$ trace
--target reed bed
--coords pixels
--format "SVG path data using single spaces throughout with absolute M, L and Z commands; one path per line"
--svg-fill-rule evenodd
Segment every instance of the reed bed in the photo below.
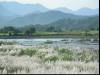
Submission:
M 73 48 L 69 47 L 62 48 L 58 46 L 54 47 L 54 46 L 43 44 L 45 45 L 36 45 L 30 46 L 14 45 L 1 45 L 0 48 L 0 74 L 99 74 L 99 50 L 87 49 L 82 49 L 78 47 Z

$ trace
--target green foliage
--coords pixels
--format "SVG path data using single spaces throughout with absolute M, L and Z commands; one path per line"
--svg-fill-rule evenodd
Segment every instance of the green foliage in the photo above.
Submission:
M 55 30 L 56 29 L 52 26 L 49 27 L 45 30 L 49 32 L 54 32 Z
M 17 28 L 10 26 L 7 27 L 3 27 L 5 28 L 0 29 L 0 32 L 4 33 L 8 33 L 10 36 L 13 35 L 18 35 L 16 34 L 20 32 Z
M 72 54 L 72 51 L 67 49 L 63 49 L 65 48 L 61 49 L 58 49 L 58 54 L 69 53 L 67 54 Z
M 24 50 L 22 48 L 18 55 L 19 56 L 25 55 L 24 54 Z
M 36 30 L 33 26 L 32 28 L 28 28 L 27 31 L 26 29 L 24 33 L 27 35 L 33 35 L 31 34 L 36 32 Z
M 63 60 L 72 60 L 73 58 L 73 52 L 71 50 L 65 49 L 59 49 L 58 52 L 59 56 L 60 54 L 60 59 Z
M 99 55 L 98 57 L 99 54 L 95 52 L 83 51 L 81 53 L 77 53 L 77 59 L 83 61 L 87 62 L 96 60 L 96 58 L 98 62 L 99 58 L 98 59 Z
M 16 44 L 16 42 L 12 42 L 8 41 L 10 42 L 6 41 L 0 41 L 0 45 L 3 45 L 1 44 L 6 45 L 12 45 Z
M 37 54 L 36 54 L 38 58 L 43 59 L 46 57 L 44 56 L 48 53 L 42 52 L 37 52 Z
M 21 50 L 20 56 L 21 54 L 24 55 L 32 56 L 36 54 L 37 50 L 33 49 L 26 49 L 22 51 Z
M 99 52 L 95 51 L 96 52 L 92 51 L 82 51 L 78 53 L 79 52 L 75 52 L 71 50 L 66 49 L 62 49 L 56 48 L 56 52 L 57 51 L 59 56 L 57 57 L 61 60 L 68 61 L 76 60 L 80 61 L 84 61 L 87 62 L 96 60 L 99 61 Z
M 73 55 L 68 53 L 63 53 L 60 58 L 62 59 L 60 60 L 64 60 L 67 61 L 65 60 L 69 61 L 73 60 Z
M 47 61 L 51 61 L 55 62 L 55 61 L 59 60 L 58 56 L 49 56 L 51 57 L 47 57 L 43 60 L 46 62 Z

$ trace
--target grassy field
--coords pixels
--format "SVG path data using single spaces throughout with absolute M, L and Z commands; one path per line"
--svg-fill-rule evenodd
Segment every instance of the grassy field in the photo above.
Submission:
M 47 36 L 52 35 L 85 35 L 83 36 L 88 35 L 86 36 L 91 35 L 99 35 L 99 31 L 94 30 L 96 31 L 80 31 L 76 30 L 78 31 L 74 30 L 76 31 L 72 30 L 74 31 L 70 31 L 60 32 L 36 32 L 31 35 L 35 36 L 34 35 L 36 36 L 41 35 L 49 35 Z M 10 35 L 7 33 L 0 33 L 0 36 L 6 35 Z M 18 33 L 18 35 L 22 35 L 23 37 L 24 33 Z
M 99 74 L 99 50 L 87 49 L 84 48 L 82 49 L 78 47 L 72 48 L 62 48 L 58 46 L 56 47 L 51 47 L 53 46 L 46 44 L 38 45 L 28 46 L 24 46 L 15 44 L 11 44 L 10 43 L 6 44 L 2 44 L 0 47 L 0 74 Z
M 10 35 L 7 33 L 0 33 L 0 39 L 7 39 L 11 38 L 9 39 L 13 38 L 11 39 L 20 38 L 18 39 L 23 38 L 64 38 L 69 37 L 73 37 L 77 38 L 75 37 L 86 38 L 94 38 L 98 39 L 99 37 L 99 31 L 87 31 L 89 32 L 83 31 L 68 31 L 64 32 L 36 32 L 31 35 L 26 35 L 23 33 L 19 33 L 16 35 Z

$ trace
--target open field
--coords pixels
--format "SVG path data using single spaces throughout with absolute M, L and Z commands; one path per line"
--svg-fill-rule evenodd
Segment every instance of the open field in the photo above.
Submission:
M 87 49 L 84 48 L 82 49 L 78 47 L 74 47 L 62 48 L 58 46 L 56 47 L 52 46 L 48 44 L 38 45 L 28 46 L 16 45 L 18 44 L 10 45 L 3 45 L 3 43 L 0 47 L 0 74 L 99 74 L 99 50 Z
M 94 37 L 98 38 L 99 36 L 99 31 L 95 30 L 96 31 L 92 31 L 92 30 L 87 32 L 85 31 L 78 31 L 74 30 L 72 31 L 58 32 L 41 32 L 43 31 L 40 32 L 38 31 L 34 33 L 31 33 L 33 34 L 29 36 L 28 34 L 28 36 L 23 33 L 17 33 L 17 35 L 10 35 L 9 37 L 9 33 L 0 33 L 0 37 L 1 39 L 4 38 L 14 38 L 12 39 L 17 38 L 31 38 L 38 37 L 36 38 L 44 37 L 42 38 L 49 37 L 54 37 L 52 38 L 57 37 L 83 37 L 81 38 L 88 37 Z

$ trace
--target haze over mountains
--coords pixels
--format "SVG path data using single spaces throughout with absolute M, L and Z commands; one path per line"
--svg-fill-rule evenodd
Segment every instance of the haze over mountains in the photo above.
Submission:
M 21 25 L 19 24 L 23 25 L 27 24 L 25 25 L 31 24 L 35 24 L 33 25 L 38 24 L 39 24 L 43 25 L 51 23 L 57 21 L 57 20 L 66 18 L 67 20 L 68 18 L 75 19 L 81 19 L 85 17 L 82 17 L 71 14 L 69 14 L 58 11 L 50 10 L 52 11 L 48 11 L 43 13 L 34 14 L 34 13 L 26 15 L 25 16 L 16 18 L 7 23 L 7 24 L 12 25 Z
M 34 24 L 39 24 L 43 25 L 52 24 L 55 22 L 58 22 L 60 19 L 62 22 L 62 19 L 86 19 L 92 16 L 94 16 L 94 19 L 96 15 L 98 18 L 99 14 L 99 8 L 95 9 L 85 8 L 80 9 L 76 11 L 74 11 L 70 9 L 64 7 L 60 7 L 56 9 L 49 9 L 39 4 L 22 4 L 15 2 L 0 2 L 0 27 L 9 25 L 14 26 L 23 26 L 31 24 L 36 25 Z
M 85 7 L 80 9 L 76 11 L 74 11 L 64 7 L 59 8 L 55 9 L 55 10 L 61 11 L 65 13 L 69 13 L 77 15 L 87 16 L 98 15 L 99 13 L 99 8 L 93 9 L 87 8 Z
M 18 15 L 25 15 L 31 13 L 44 12 L 48 10 L 47 8 L 39 4 L 33 4 L 35 5 L 31 4 L 22 4 L 15 2 L 0 2 L 0 6 L 1 4 L 2 6 L 3 7 L 10 11 L 11 12 L 12 12 Z M 0 11 L 1 11 L 1 10 L 0 9 Z

